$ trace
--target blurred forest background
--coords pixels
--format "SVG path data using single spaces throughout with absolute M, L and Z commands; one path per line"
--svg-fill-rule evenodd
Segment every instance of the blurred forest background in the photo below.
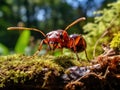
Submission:
M 36 28 L 41 30 L 45 33 L 58 29 L 65 29 L 65 27 L 78 18 L 82 17 L 86 17 L 87 19 L 86 21 L 82 22 L 79 23 L 74 26 L 68 30 L 68 33 L 71 34 L 77 33 L 82 34 L 85 38 L 86 39 L 88 48 L 87 49 L 89 57 L 92 58 L 92 51 L 93 53 L 95 43 L 102 34 L 103 34 L 107 27 L 109 27 L 112 20 L 115 18 L 114 23 L 110 29 L 111 29 L 109 33 L 101 40 L 96 51 L 99 54 L 104 52 L 100 50 L 102 42 L 103 43 L 109 44 L 110 43 L 112 39 L 114 34 L 119 32 L 120 28 L 120 0 L 0 0 L 0 55 L 6 55 L 14 53 L 24 53 L 28 55 L 32 55 L 33 53 L 37 48 L 42 38 L 43 39 L 44 38 L 40 33 L 32 31 L 7 31 L 7 28 L 11 26 L 20 26 L 31 27 Z M 45 53 L 44 49 L 44 45 L 41 53 Z

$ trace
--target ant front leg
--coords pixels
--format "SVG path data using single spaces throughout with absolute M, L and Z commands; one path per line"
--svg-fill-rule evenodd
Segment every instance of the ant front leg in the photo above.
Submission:
M 33 57 L 38 56 L 39 53 L 42 48 L 42 47 L 44 40 L 42 40 L 39 46 L 37 51 L 33 54 Z
M 23 59 L 31 59 L 35 57 L 36 55 L 37 57 L 42 47 L 44 40 L 42 40 L 37 51 L 33 54 L 34 55 Z

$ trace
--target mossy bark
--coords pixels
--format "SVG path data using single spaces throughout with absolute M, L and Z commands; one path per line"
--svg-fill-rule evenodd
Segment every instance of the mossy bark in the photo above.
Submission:
M 95 61 L 97 61 L 93 64 L 89 63 L 91 62 L 83 61 L 81 65 L 81 63 L 71 56 L 60 56 L 56 57 L 52 56 L 47 56 L 49 55 L 38 57 L 33 57 L 21 55 L 10 55 L 6 56 L 0 56 L 0 90 L 47 90 L 94 90 L 119 90 L 116 88 L 119 88 L 120 84 L 120 55 L 108 56 L 101 55 L 96 58 Z

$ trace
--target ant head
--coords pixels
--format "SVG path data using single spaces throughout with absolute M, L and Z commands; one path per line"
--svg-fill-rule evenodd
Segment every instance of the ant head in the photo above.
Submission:
M 60 29 L 58 30 L 52 31 L 46 34 L 46 40 L 48 41 L 49 47 L 49 48 L 53 50 L 57 47 L 57 48 L 61 47 L 61 46 L 63 43 L 68 41 L 69 39 L 69 37 L 66 31 Z
M 66 31 L 62 30 L 54 30 L 56 31 L 52 31 L 46 34 L 46 38 L 47 38 L 49 43 L 54 43 L 52 44 L 56 43 L 59 43 L 68 38 L 68 35 Z

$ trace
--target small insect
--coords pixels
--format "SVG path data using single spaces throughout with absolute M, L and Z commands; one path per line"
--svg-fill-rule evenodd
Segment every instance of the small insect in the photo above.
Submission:
M 34 28 L 18 27 L 9 27 L 8 30 L 31 30 L 39 32 L 46 38 L 42 40 L 38 48 L 38 49 L 33 56 L 34 56 L 38 55 L 41 49 L 42 49 L 42 45 L 45 44 L 47 44 L 49 49 L 52 50 L 54 50 L 59 48 L 63 49 L 61 48 L 66 48 L 70 49 L 74 52 L 75 52 L 77 59 L 78 61 L 79 59 L 78 52 L 86 51 L 85 52 L 85 54 L 88 61 L 89 61 L 88 56 L 87 58 L 86 47 L 87 47 L 85 39 L 81 36 L 83 35 L 75 34 L 73 34 L 69 36 L 67 32 L 68 29 L 79 22 L 85 20 L 86 18 L 84 17 L 80 17 L 82 18 L 79 18 L 67 26 L 64 30 L 60 29 L 53 31 L 49 32 L 46 34 L 45 34 L 40 30 Z

